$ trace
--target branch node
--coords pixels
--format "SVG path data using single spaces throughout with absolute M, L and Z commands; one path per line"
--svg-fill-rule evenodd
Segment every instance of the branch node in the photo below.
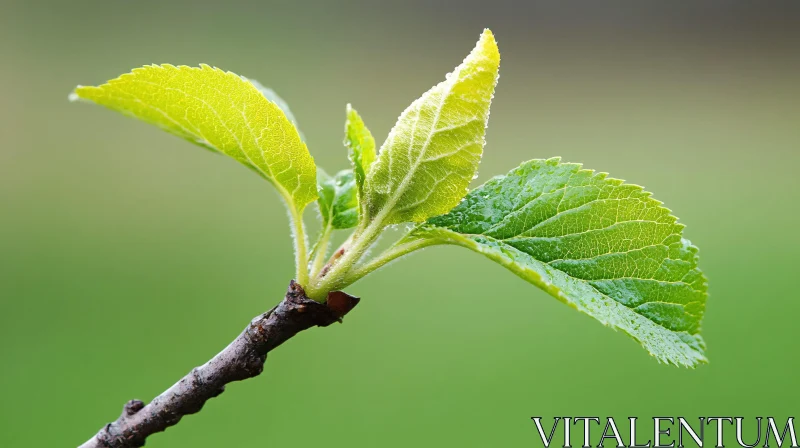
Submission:
M 135 414 L 142 409 L 145 405 L 143 401 L 135 399 L 131 399 L 125 404 L 123 408 L 123 415 L 127 416 L 131 416 Z
M 204 382 L 197 367 L 196 367 L 191 370 L 191 374 L 193 378 L 193 387 L 199 387 L 203 386 Z

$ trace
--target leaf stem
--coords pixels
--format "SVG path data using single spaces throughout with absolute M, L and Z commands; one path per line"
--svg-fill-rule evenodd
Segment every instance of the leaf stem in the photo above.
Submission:
M 352 270 L 348 272 L 342 282 L 345 286 L 351 284 L 392 261 L 419 249 L 438 244 L 442 244 L 441 242 L 433 239 L 418 239 L 401 244 L 393 246 L 368 262 L 356 267 Z
M 323 270 L 315 274 L 306 290 L 308 297 L 317 300 L 323 300 L 328 292 L 342 288 L 347 285 L 342 282 L 345 275 L 377 238 L 383 228 L 380 224 L 373 221 L 363 229 L 358 227 L 348 240 L 350 244 L 346 242 L 340 249 L 346 248 L 346 250 L 337 250 L 331 257 Z
M 333 228 L 330 222 L 322 231 L 316 244 L 315 243 L 315 248 L 312 252 L 313 262 L 310 271 L 312 277 L 317 277 L 325 263 L 325 258 L 327 254 L 331 236 Z
M 296 272 L 295 276 L 297 283 L 305 287 L 308 283 L 309 278 L 308 269 L 308 255 L 306 247 L 306 234 L 302 217 L 302 211 L 297 211 L 290 205 L 290 218 L 293 228 L 293 235 L 295 254 Z

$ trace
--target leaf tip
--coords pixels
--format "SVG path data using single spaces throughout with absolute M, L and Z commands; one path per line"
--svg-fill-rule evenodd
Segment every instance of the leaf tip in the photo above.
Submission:
M 491 59 L 499 61 L 500 57 L 499 50 L 496 40 L 493 33 L 489 28 L 485 28 L 475 48 L 475 52 L 482 54 Z
M 351 103 L 347 103 L 346 108 L 346 118 L 347 122 L 346 125 L 349 125 L 350 123 L 358 120 L 359 116 L 356 110 L 352 105 Z
M 482 32 L 480 40 L 483 41 L 492 42 L 496 42 L 495 39 L 493 32 L 488 28 L 484 28 L 483 32 Z
M 79 85 L 73 91 L 68 94 L 68 101 L 72 102 L 76 102 L 80 100 L 81 99 L 77 91 L 83 87 Z
M 68 101 L 73 102 L 90 101 L 93 99 L 91 93 L 99 88 L 98 87 L 78 85 L 73 91 L 68 94 Z

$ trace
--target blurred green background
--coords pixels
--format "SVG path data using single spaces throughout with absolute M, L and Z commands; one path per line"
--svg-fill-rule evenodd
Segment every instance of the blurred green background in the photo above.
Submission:
M 659 364 L 631 340 L 566 307 L 493 263 L 459 248 L 435 247 L 396 263 L 349 288 L 364 300 L 344 325 L 305 332 L 270 355 L 264 375 L 232 386 L 200 413 L 149 439 L 147 447 L 340 446 L 541 446 L 530 416 L 775 416 L 783 419 L 800 411 L 797 256 L 800 249 L 797 166 L 800 161 L 800 12 L 798 2 L 523 2 L 435 1 L 359 2 L 61 1 L 0 2 L 0 431 L 0 446 L 76 446 L 118 415 L 126 399 L 150 399 L 225 346 L 251 318 L 280 301 L 294 268 L 286 214 L 269 185 L 240 165 L 97 106 L 67 103 L 67 95 L 76 84 L 97 84 L 145 63 L 212 64 L 262 81 L 289 101 L 317 163 L 331 172 L 348 166 L 342 142 L 345 103 L 352 102 L 381 142 L 400 112 L 462 60 L 485 26 L 495 31 L 503 58 L 478 184 L 528 159 L 558 156 L 648 187 L 688 225 L 685 235 L 701 248 L 701 265 L 711 281 L 704 331 L 711 363 L 692 371 Z

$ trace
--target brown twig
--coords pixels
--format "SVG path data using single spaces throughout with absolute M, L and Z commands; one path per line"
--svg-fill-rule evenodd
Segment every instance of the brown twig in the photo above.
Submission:
M 359 299 L 338 291 L 330 293 L 325 304 L 306 298 L 303 288 L 292 280 L 284 298 L 275 308 L 253 319 L 240 335 L 218 354 L 201 366 L 197 367 L 175 384 L 146 405 L 140 400 L 131 400 L 124 405 L 123 412 L 118 419 L 106 425 L 93 437 L 78 448 L 123 448 L 144 446 L 147 437 L 178 423 L 183 416 L 198 412 L 208 400 L 222 393 L 226 384 L 257 376 L 262 372 L 267 353 L 301 331 L 316 326 L 327 326 L 338 321 L 358 303 Z

